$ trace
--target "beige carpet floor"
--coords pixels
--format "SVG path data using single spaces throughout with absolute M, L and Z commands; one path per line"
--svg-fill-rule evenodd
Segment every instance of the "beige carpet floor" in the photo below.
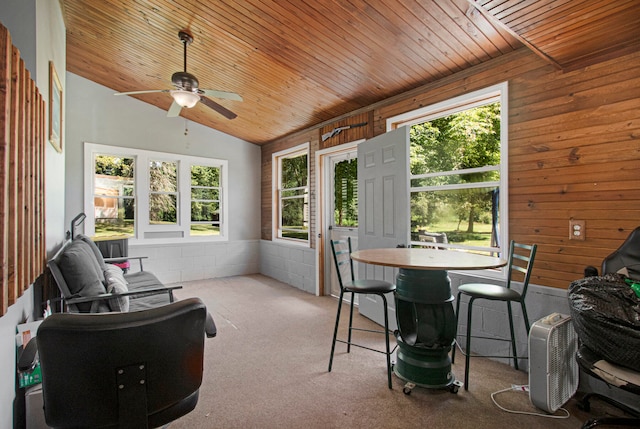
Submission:
M 394 375 L 392 391 L 387 388 L 385 355 L 357 348 L 346 354 L 346 345 L 338 344 L 332 373 L 327 372 L 337 300 L 331 297 L 316 297 L 262 275 L 251 275 L 185 283 L 183 289 L 178 291 L 179 299 L 193 296 L 202 298 L 218 325 L 218 337 L 206 340 L 204 380 L 200 392 L 199 402 L 195 410 L 171 424 L 170 429 L 189 428 L 471 428 L 578 428 L 590 415 L 577 409 L 575 399 L 565 405 L 571 415 L 567 420 L 504 412 L 492 402 L 491 393 L 507 388 L 513 384 L 528 385 L 528 373 L 515 370 L 508 365 L 482 358 L 472 358 L 469 391 L 461 390 L 456 394 L 443 390 L 415 388 L 409 396 L 403 393 L 404 382 Z M 524 412 L 542 412 L 531 405 L 528 394 L 524 392 L 509 391 L 498 395 L 496 399 L 503 407 Z M 359 334 L 360 341 L 383 348 L 384 341 L 380 334 Z M 463 379 L 464 360 L 462 355 L 452 368 L 457 379 Z M 371 321 L 358 315 L 355 323 L 361 327 L 375 327 Z M 591 410 L 596 414 L 603 409 L 594 403 Z M 344 335 L 347 319 L 343 318 L 340 332 Z

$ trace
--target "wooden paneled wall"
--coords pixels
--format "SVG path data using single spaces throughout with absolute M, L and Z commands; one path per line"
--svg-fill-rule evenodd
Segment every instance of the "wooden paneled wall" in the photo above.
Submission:
M 0 172 L 0 316 L 5 314 L 9 306 L 15 302 L 43 271 L 45 263 L 44 202 L 44 164 L 45 124 L 45 103 L 21 58 L 18 49 L 12 46 L 10 35 L 6 28 L 0 25 L 0 122 L 0 161 L 2 165 Z
M 374 112 L 374 135 L 384 133 L 387 118 L 501 82 L 509 81 L 509 238 L 539 245 L 532 282 L 539 285 L 566 289 L 571 281 L 582 277 L 585 265 L 600 267 L 601 260 L 617 248 L 635 227 L 640 226 L 640 53 L 635 53 L 570 72 L 560 72 L 524 48 L 515 52 L 420 88 L 394 97 L 367 109 Z M 320 134 L 317 128 L 263 146 L 262 239 L 271 240 L 271 153 L 303 142 L 311 136 L 318 141 Z M 570 219 L 586 221 L 585 241 L 569 240 L 569 223 Z M 312 230 L 312 237 L 318 234 Z
M 373 127 L 374 123 L 373 116 L 373 111 L 369 111 L 352 116 L 326 125 L 320 129 L 320 149 L 324 149 L 355 141 L 366 139 L 373 137 Z M 337 134 L 322 141 L 322 136 L 336 130 L 340 131 Z M 355 127 L 341 130 L 344 126 L 353 126 Z

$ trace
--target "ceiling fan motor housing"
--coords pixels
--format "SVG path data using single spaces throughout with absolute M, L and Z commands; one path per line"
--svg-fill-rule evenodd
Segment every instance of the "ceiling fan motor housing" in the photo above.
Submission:
M 182 89 L 188 91 L 197 91 L 199 84 L 198 79 L 194 75 L 187 72 L 175 72 L 171 77 L 172 82 L 178 89 Z

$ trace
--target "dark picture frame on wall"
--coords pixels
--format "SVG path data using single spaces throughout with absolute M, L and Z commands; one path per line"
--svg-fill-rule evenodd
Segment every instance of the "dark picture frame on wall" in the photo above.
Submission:
M 63 111 L 62 107 L 63 93 L 63 89 L 55 69 L 53 61 L 49 61 L 49 66 L 49 117 L 49 139 L 51 144 L 58 152 L 62 153 L 63 148 L 62 141 L 62 133 Z

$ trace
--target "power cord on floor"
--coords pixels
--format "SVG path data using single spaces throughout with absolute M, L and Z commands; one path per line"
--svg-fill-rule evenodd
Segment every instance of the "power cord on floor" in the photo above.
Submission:
M 564 408 L 560 408 L 557 410 L 564 412 L 564 415 L 553 415 L 531 412 L 515 410 L 510 410 L 502 406 L 497 402 L 495 398 L 498 394 L 503 393 L 508 391 L 512 391 L 529 392 L 529 385 L 512 385 L 511 387 L 504 389 L 491 393 L 491 398 L 495 405 L 502 410 L 506 412 L 517 414 L 530 415 L 548 418 L 559 419 L 566 419 L 570 417 L 570 413 Z

